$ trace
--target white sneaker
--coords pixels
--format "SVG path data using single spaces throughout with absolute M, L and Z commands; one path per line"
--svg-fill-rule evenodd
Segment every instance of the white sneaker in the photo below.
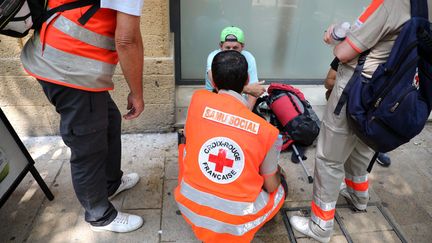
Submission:
M 123 191 L 124 191 L 133 187 L 137 184 L 140 178 L 138 174 L 136 173 L 129 173 L 131 174 L 123 175 L 121 179 L 121 183 L 117 190 L 116 189 L 115 193 L 110 196 L 109 195 L 109 200 L 111 200 L 117 195 Z
M 310 219 L 305 217 L 296 216 L 292 216 L 289 220 L 294 229 L 307 236 L 311 237 L 316 240 L 320 242 L 326 243 L 330 241 L 330 236 L 326 237 L 322 237 L 317 235 L 311 230 L 309 225 L 310 221 Z
M 361 211 L 365 211 L 367 208 L 367 204 L 361 204 L 357 202 L 355 202 L 351 196 L 351 195 L 348 191 L 345 182 L 342 182 L 339 193 L 349 201 L 357 210 Z
M 143 225 L 144 221 L 143 220 L 140 216 L 128 214 L 126 213 L 118 212 L 118 214 L 116 218 L 109 224 L 105 226 L 91 226 L 91 230 L 99 232 L 100 231 L 109 231 L 121 233 L 124 233 L 133 231 L 139 228 Z

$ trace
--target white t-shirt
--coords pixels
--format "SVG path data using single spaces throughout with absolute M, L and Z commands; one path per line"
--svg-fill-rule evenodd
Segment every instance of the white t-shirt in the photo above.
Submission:
M 101 0 L 101 8 L 107 8 L 115 10 L 124 13 L 136 16 L 140 16 L 143 8 L 144 0 Z

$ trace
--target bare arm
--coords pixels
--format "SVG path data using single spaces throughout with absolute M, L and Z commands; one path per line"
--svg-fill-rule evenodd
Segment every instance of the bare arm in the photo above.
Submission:
M 359 53 L 349 44 L 347 40 L 345 40 L 336 46 L 333 51 L 334 55 L 343 63 L 346 63 L 357 57 L 360 53 Z
M 117 12 L 117 24 L 115 32 L 115 39 L 116 49 L 118 53 L 120 65 L 130 90 L 128 97 L 128 102 L 127 109 L 130 111 L 122 117 L 128 120 L 136 118 L 141 114 L 144 109 L 143 90 L 142 78 L 143 72 L 143 46 L 140 28 L 140 17 L 127 14 L 121 12 Z
M 346 63 L 350 61 L 356 57 L 360 54 L 349 44 L 347 40 L 345 40 L 340 43 L 336 45 L 333 51 L 334 55 L 343 63 Z M 323 41 L 328 44 L 331 44 L 333 41 L 331 34 L 333 31 L 334 25 L 330 25 L 326 31 L 324 33 Z
M 276 190 L 277 190 L 278 186 L 279 186 L 281 181 L 280 177 L 280 173 L 279 171 L 274 174 L 269 176 L 266 176 L 264 179 L 264 183 L 263 187 L 267 192 L 271 193 Z
M 260 173 L 264 178 L 264 182 L 263 187 L 266 191 L 270 193 L 276 190 L 278 187 L 281 181 L 280 176 L 280 169 L 278 165 L 278 161 L 280 153 L 280 150 L 283 142 L 281 137 L 278 137 L 278 138 L 268 152 L 263 162 L 260 166 Z
M 253 97 L 255 96 L 249 95 L 248 96 L 248 101 L 247 99 L 248 103 L 248 106 L 249 110 L 253 110 L 253 108 L 255 105 L 257 98 Z
M 250 84 L 245 86 L 243 90 L 243 92 L 247 94 L 257 98 L 261 96 L 265 91 L 266 93 L 266 88 L 262 85 L 265 83 L 264 79 L 263 81 L 259 81 L 256 83 Z
M 337 72 L 331 68 L 330 68 L 327 74 L 327 76 L 324 82 L 324 85 L 327 90 L 329 89 L 333 89 L 335 83 L 336 75 Z

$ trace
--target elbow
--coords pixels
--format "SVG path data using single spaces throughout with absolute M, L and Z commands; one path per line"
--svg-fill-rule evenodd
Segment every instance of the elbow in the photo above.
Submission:
M 135 47 L 136 42 L 135 38 L 131 36 L 121 36 L 115 38 L 115 45 L 117 50 L 122 51 L 120 50 L 125 50 L 133 47 L 134 45 Z
M 351 59 L 348 58 L 342 55 L 336 55 L 336 52 L 335 55 L 339 60 L 340 62 L 344 64 L 348 63 Z

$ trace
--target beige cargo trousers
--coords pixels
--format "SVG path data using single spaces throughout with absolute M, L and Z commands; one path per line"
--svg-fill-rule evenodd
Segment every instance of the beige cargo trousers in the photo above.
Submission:
M 354 205 L 358 208 L 365 208 L 369 199 L 368 186 L 368 176 L 367 167 L 373 155 L 373 151 L 356 136 L 350 128 L 347 122 L 346 113 L 346 106 L 343 107 L 340 115 L 335 115 L 334 110 L 342 93 L 344 88 L 355 70 L 348 65 L 340 64 L 337 73 L 335 86 L 328 101 L 319 133 L 316 150 L 316 159 L 315 164 L 311 218 L 313 222 L 311 228 L 316 234 L 324 236 L 330 235 L 334 225 L 334 218 L 336 202 L 338 198 L 343 180 L 346 184 L 346 190 L 348 191 Z

